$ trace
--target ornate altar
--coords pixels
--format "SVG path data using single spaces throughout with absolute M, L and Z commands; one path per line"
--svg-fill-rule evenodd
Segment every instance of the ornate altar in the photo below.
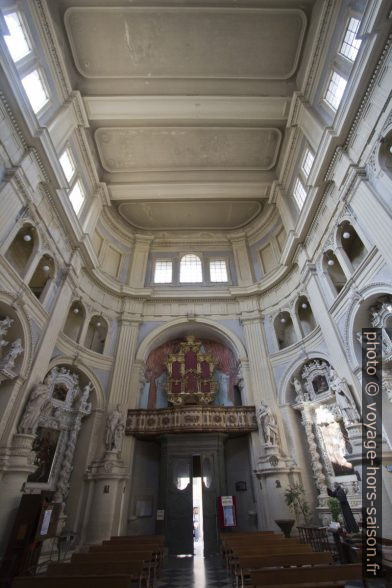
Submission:
M 212 355 L 201 351 L 201 341 L 197 340 L 194 336 L 188 336 L 180 345 L 180 350 L 176 353 L 169 354 L 165 364 L 168 373 L 168 377 L 166 385 L 166 391 L 169 403 L 175 405 L 196 404 L 200 404 L 204 405 L 209 404 L 214 400 L 217 390 L 218 383 L 213 377 L 213 373 L 216 366 L 216 362 Z

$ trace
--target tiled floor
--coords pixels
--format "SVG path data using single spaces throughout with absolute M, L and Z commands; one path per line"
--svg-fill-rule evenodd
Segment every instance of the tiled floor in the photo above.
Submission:
M 165 560 L 162 575 L 158 583 L 158 588 L 231 588 L 232 584 L 227 575 L 223 560 L 217 555 L 216 557 L 206 558 L 201 556 L 187 557 L 170 557 Z

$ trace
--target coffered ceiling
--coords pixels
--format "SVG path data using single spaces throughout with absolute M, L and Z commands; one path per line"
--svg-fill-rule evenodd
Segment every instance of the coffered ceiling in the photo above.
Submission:
M 73 87 L 82 93 L 89 121 L 92 143 L 96 151 L 100 178 L 107 183 L 113 204 L 124 219 L 139 229 L 213 228 L 228 229 L 244 226 L 262 212 L 281 152 L 287 118 L 309 21 L 313 0 L 286 0 L 241 2 L 219 1 L 182 4 L 114 1 L 110 3 L 90 0 L 61 0 L 49 4 L 65 54 Z

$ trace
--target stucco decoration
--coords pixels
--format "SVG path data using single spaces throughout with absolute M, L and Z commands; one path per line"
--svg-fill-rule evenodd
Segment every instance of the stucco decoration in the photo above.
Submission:
M 27 480 L 26 491 L 47 490 L 54 491 L 54 501 L 64 503 L 68 495 L 70 478 L 73 467 L 73 460 L 79 433 L 83 418 L 91 413 L 91 406 L 90 395 L 94 387 L 89 381 L 81 390 L 78 375 L 65 367 L 54 367 L 47 375 L 44 380 L 33 389 L 18 428 L 20 433 L 35 434 L 36 438 L 33 447 L 36 455 L 35 460 L 36 470 Z
M 22 343 L 22 339 L 18 338 L 11 342 L 6 339 L 7 333 L 15 321 L 6 315 L 4 318 L 0 320 L 0 382 L 10 379 L 14 379 L 17 374 L 15 368 L 15 364 L 18 357 L 23 353 L 24 349 Z M 3 351 L 7 346 L 7 349 L 4 353 Z

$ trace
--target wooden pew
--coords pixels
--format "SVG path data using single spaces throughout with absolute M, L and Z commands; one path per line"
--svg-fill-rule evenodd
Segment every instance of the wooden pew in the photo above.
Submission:
M 242 557 L 259 557 L 271 555 L 297 554 L 310 554 L 314 552 L 309 544 L 291 543 L 286 543 L 282 542 L 269 545 L 260 545 L 248 548 L 244 547 L 238 548 L 232 552 L 229 552 L 227 556 L 227 566 L 230 572 L 235 575 L 238 565 L 239 559 Z
M 24 576 L 15 577 L 12 583 L 12 588 L 134 588 L 134 583 L 132 586 L 132 580 L 127 576 L 120 576 L 115 575 L 111 576 L 57 576 L 55 579 L 50 576 L 34 576 L 22 577 Z
M 62 576 L 93 576 L 97 575 L 101 576 L 126 575 L 129 579 L 140 587 L 144 586 L 147 588 L 150 584 L 150 574 L 144 563 L 140 561 L 112 562 L 100 562 L 90 563 L 53 563 L 49 564 L 45 575 L 53 577 Z
M 332 554 L 325 552 L 315 552 L 305 553 L 297 552 L 295 553 L 286 553 L 268 554 L 260 556 L 241 556 L 238 560 L 238 567 L 235 573 L 235 578 L 236 586 L 244 586 L 245 580 L 249 578 L 251 572 L 268 567 L 278 567 L 299 566 L 308 565 L 333 564 Z
M 123 562 L 141 562 L 147 571 L 152 584 L 154 584 L 159 573 L 159 567 L 160 563 L 156 558 L 151 551 L 110 551 L 108 552 L 100 552 L 74 553 L 71 558 L 70 564 L 84 564 L 99 565 L 103 562 L 108 567 Z
M 361 564 L 346 564 L 344 565 L 334 565 L 291 568 L 273 568 L 254 571 L 250 573 L 251 580 L 250 584 L 255 588 L 277 587 L 282 588 L 286 586 L 304 587 L 308 584 L 313 587 L 323 586 L 323 583 L 333 585 L 334 582 L 345 582 L 349 580 L 361 580 L 362 576 L 362 568 Z

